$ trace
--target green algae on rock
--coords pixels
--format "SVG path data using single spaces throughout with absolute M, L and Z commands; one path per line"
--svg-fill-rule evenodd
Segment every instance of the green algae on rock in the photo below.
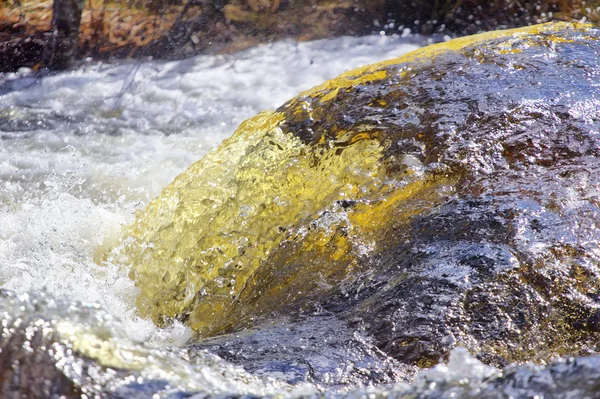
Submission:
M 273 112 L 263 113 L 243 123 L 229 140 L 181 175 L 140 214 L 126 233 L 120 252 L 140 290 L 137 303 L 140 313 L 160 323 L 174 317 L 188 322 L 203 337 L 238 330 L 276 314 L 309 314 L 316 308 L 335 313 L 348 324 L 365 331 L 384 352 L 404 362 L 428 367 L 459 343 L 494 365 L 523 359 L 544 360 L 559 354 L 581 354 L 597 351 L 599 298 L 600 148 L 600 33 L 590 25 L 560 23 L 482 34 L 427 47 L 394 60 L 354 70 L 299 95 Z

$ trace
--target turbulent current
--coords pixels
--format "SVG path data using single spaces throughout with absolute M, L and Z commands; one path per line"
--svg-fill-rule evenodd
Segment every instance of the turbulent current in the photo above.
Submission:
M 264 46 L 231 56 L 203 56 L 176 62 L 141 62 L 115 65 L 92 63 L 73 71 L 37 79 L 26 72 L 3 75 L 0 102 L 0 278 L 3 287 L 32 300 L 40 295 L 52 298 L 52 304 L 40 311 L 46 316 L 63 318 L 69 335 L 72 307 L 82 308 L 77 317 L 110 319 L 102 329 L 124 340 L 155 347 L 173 347 L 186 343 L 192 333 L 180 323 L 160 330 L 149 320 L 137 316 L 134 303 L 138 291 L 125 271 L 109 264 L 99 267 L 95 261 L 102 251 L 116 243 L 123 226 L 176 176 L 230 135 L 242 121 L 263 110 L 273 109 L 294 95 L 354 67 L 395 57 L 418 47 L 409 38 L 375 37 L 347 38 L 299 44 L 284 42 Z M 212 360 L 204 369 L 183 364 L 180 368 L 197 386 L 167 389 L 162 385 L 148 390 L 167 393 L 180 390 L 259 394 L 284 392 L 278 383 L 262 382 L 258 389 L 245 375 L 242 384 L 232 378 L 224 380 L 219 374 L 229 367 Z M 2 309 L 13 306 L 12 317 L 35 317 L 29 312 L 4 302 Z M 87 317 L 87 306 L 95 313 Z
M 326 81 L 349 69 L 397 57 L 418 48 L 414 40 L 397 37 L 344 38 L 303 44 L 281 42 L 226 56 L 204 56 L 177 62 L 143 62 L 114 65 L 90 63 L 70 72 L 36 78 L 28 70 L 0 77 L 0 311 L 0 397 L 206 398 L 211 397 L 445 398 L 598 397 L 600 390 L 598 258 L 598 163 L 600 107 L 598 30 L 586 25 L 559 24 L 456 40 Z
M 97 303 L 126 324 L 126 332 L 131 339 L 147 341 L 156 332 L 153 324 L 133 315 L 134 286 L 125 275 L 106 267 L 98 268 L 94 260 L 101 248 L 112 245 L 119 235 L 122 225 L 130 222 L 135 210 L 143 207 L 176 176 L 230 135 L 242 121 L 261 111 L 273 109 L 296 94 L 353 67 L 394 57 L 416 48 L 404 38 L 368 37 L 361 39 L 344 39 L 302 44 L 282 42 L 230 56 L 199 57 L 172 63 L 146 62 L 116 65 L 93 64 L 74 71 L 37 80 L 17 74 L 4 76 L 0 106 L 0 178 L 3 186 L 0 192 L 0 277 L 4 287 L 21 293 L 42 290 L 58 298 Z

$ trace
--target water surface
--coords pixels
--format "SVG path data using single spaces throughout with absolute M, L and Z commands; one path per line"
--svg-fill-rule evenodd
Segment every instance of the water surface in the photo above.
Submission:
M 174 337 L 168 338 L 151 323 L 134 315 L 135 289 L 123 271 L 108 266 L 98 267 L 93 259 L 98 253 L 115 242 L 122 226 L 131 220 L 136 209 L 142 208 L 175 177 L 230 135 L 239 123 L 261 111 L 275 108 L 298 93 L 354 67 L 395 57 L 417 48 L 409 39 L 397 37 L 373 36 L 361 38 L 345 38 L 307 43 L 282 42 L 258 47 L 235 55 L 201 56 L 177 62 L 139 62 L 114 65 L 91 63 L 76 70 L 38 79 L 27 77 L 27 73 L 3 75 L 0 99 L 0 267 L 0 281 L 3 287 L 22 293 L 43 289 L 60 299 L 98 303 L 102 308 L 122 321 L 130 338 L 144 342 L 157 333 L 155 340 L 184 341 L 188 335 L 179 327 Z

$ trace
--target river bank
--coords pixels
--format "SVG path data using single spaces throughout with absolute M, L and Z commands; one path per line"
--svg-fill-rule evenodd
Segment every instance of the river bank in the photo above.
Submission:
M 149 58 L 169 60 L 181 59 L 200 54 L 232 53 L 258 44 L 289 38 L 302 41 L 343 36 L 358 36 L 372 33 L 387 34 L 402 34 L 407 32 L 456 36 L 490 30 L 522 26 L 557 20 L 571 21 L 580 20 L 595 22 L 600 21 L 600 2 L 595 0 L 564 1 L 560 0 L 540 0 L 523 4 L 513 0 L 505 0 L 491 3 L 480 1 L 418 1 L 364 0 L 344 1 L 312 0 L 304 2 L 273 0 L 225 0 L 212 2 L 193 0 L 120 0 L 116 1 L 88 0 L 85 4 L 80 27 L 79 44 L 75 56 L 77 60 L 145 59 Z M 44 55 L 48 52 L 53 0 L 10 0 L 0 5 L 0 71 L 14 71 L 23 67 L 37 69 L 43 66 Z

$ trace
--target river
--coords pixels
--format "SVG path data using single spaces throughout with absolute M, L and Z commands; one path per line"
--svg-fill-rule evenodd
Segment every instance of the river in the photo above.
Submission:
M 28 70 L 0 76 L 0 281 L 3 289 L 0 298 L 5 341 L 2 356 L 15 352 L 34 353 L 38 349 L 50 355 L 33 360 L 43 372 L 30 374 L 25 359 L 12 368 L 16 374 L 42 377 L 53 383 L 40 389 L 38 397 L 58 397 L 65 392 L 78 392 L 73 397 L 205 398 L 210 395 L 292 397 L 535 397 L 534 392 L 556 390 L 558 397 L 579 397 L 579 387 L 592 393 L 598 385 L 600 358 L 562 359 L 548 366 L 514 365 L 502 370 L 482 364 L 461 347 L 451 353 L 449 362 L 419 373 L 413 383 L 397 381 L 378 387 L 350 386 L 324 387 L 306 382 L 294 385 L 278 378 L 278 374 L 256 376 L 205 351 L 190 356 L 185 347 L 192 337 L 191 331 L 179 322 L 162 329 L 136 314 L 134 302 L 138 292 L 123 266 L 99 261 L 103 252 L 117 243 L 122 228 L 133 220 L 135 212 L 141 209 L 180 173 L 227 138 L 241 122 L 263 110 L 274 109 L 293 96 L 343 72 L 362 65 L 396 57 L 419 47 L 419 37 L 374 36 L 358 38 L 341 38 L 299 44 L 287 41 L 264 45 L 232 55 L 201 56 L 176 62 L 143 61 L 112 64 L 89 61 L 75 70 L 38 78 Z M 553 380 L 558 374 L 562 379 L 559 385 Z M 16 340 L 22 330 L 25 341 Z M 12 389 L 6 384 L 4 395 Z
M 0 277 L 3 288 L 22 294 L 43 292 L 66 303 L 94 303 L 116 319 L 128 339 L 161 347 L 183 345 L 191 337 L 187 327 L 177 324 L 165 330 L 157 329 L 153 323 L 136 316 L 133 301 L 137 292 L 126 271 L 116 265 L 98 266 L 94 258 L 101 250 L 115 243 L 123 226 L 132 220 L 135 210 L 142 208 L 176 176 L 228 137 L 242 121 L 263 110 L 273 109 L 298 93 L 355 67 L 395 57 L 417 48 L 417 39 L 385 36 L 342 38 L 298 44 L 288 41 L 264 45 L 233 55 L 202 56 L 175 62 L 145 61 L 111 64 L 89 61 L 75 70 L 38 78 L 27 71 L 3 75 L 0 79 Z
M 21 293 L 44 289 L 55 297 L 96 303 L 125 322 L 129 337 L 145 342 L 157 332 L 151 323 L 136 317 L 131 304 L 134 288 L 127 277 L 118 270 L 98 269 L 93 257 L 99 246 L 111 244 L 118 236 L 122 225 L 131 220 L 134 211 L 144 206 L 176 176 L 231 134 L 240 122 L 263 110 L 273 109 L 298 93 L 354 67 L 394 57 L 418 47 L 403 38 L 374 36 L 362 38 L 343 38 L 299 44 L 284 42 L 261 46 L 235 55 L 203 56 L 176 62 L 142 62 L 113 65 L 93 63 L 76 70 L 39 79 L 9 75 L 4 77 L 4 92 L 0 98 L 0 178 L 3 188 L 0 192 L 0 278 L 4 287 Z

